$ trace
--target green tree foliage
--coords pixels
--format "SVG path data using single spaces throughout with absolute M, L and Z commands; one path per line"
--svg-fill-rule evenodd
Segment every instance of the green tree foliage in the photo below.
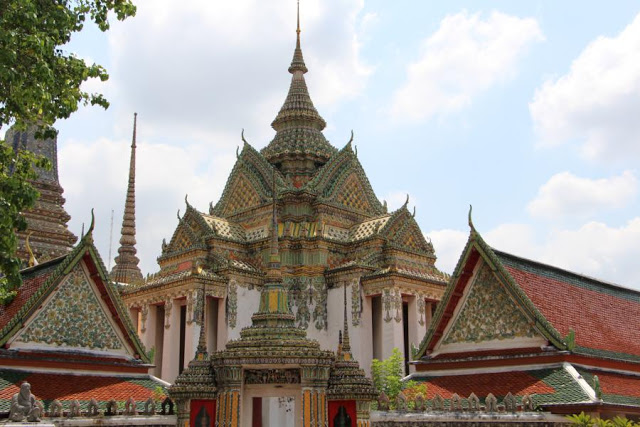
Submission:
M 394 348 L 391 355 L 386 359 L 381 361 L 373 358 L 371 367 L 372 379 L 377 392 L 380 394 L 384 392 L 390 400 L 390 408 L 395 409 L 396 399 L 400 392 L 403 392 L 408 401 L 409 408 L 412 409 L 414 404 L 414 400 L 417 394 L 422 394 L 426 399 L 427 388 L 426 384 L 417 383 L 416 381 L 402 381 L 404 374 L 404 359 L 402 354 L 398 348 Z
M 623 417 L 617 416 L 612 420 L 608 420 L 597 418 L 592 417 L 584 412 L 579 413 L 581 414 L 576 414 L 568 416 L 567 417 L 572 423 L 578 426 L 587 427 L 635 427 L 639 425 Z
M 20 262 L 14 255 L 17 249 L 18 240 L 15 231 L 22 231 L 26 229 L 26 221 L 20 213 L 24 208 L 33 206 L 39 194 L 28 181 L 37 177 L 32 166 L 48 167 L 46 159 L 36 159 L 32 153 L 21 151 L 16 153 L 11 147 L 3 143 L 0 146 L 0 271 L 6 275 L 0 279 L 0 304 L 4 304 L 15 296 L 15 290 L 21 281 L 19 273 Z
M 398 348 L 394 348 L 391 355 L 386 359 L 381 361 L 377 359 L 373 359 L 371 367 L 372 379 L 376 390 L 380 393 L 384 392 L 389 398 L 391 402 L 395 402 L 397 396 L 403 388 L 402 380 L 404 372 L 404 359 L 402 354 Z
M 106 70 L 98 64 L 88 65 L 84 60 L 64 51 L 62 47 L 71 40 L 73 34 L 81 31 L 87 20 L 93 21 L 103 32 L 109 28 L 109 13 L 114 14 L 119 21 L 135 14 L 136 8 L 130 0 L 0 0 L 0 128 L 13 125 L 22 131 L 30 124 L 38 124 L 37 137 L 53 137 L 56 133 L 52 126 L 57 119 L 67 118 L 82 104 L 99 105 L 107 109 L 109 103 L 101 94 L 83 92 L 80 85 L 90 78 L 109 79 Z M 5 276 L 0 280 L 0 303 L 5 303 L 20 285 L 19 262 L 15 256 L 17 245 L 15 230 L 24 230 L 25 224 L 19 213 L 33 206 L 38 195 L 27 180 L 34 179 L 33 166 L 47 166 L 42 161 L 27 153 L 16 153 L 4 141 L 0 142 L 0 274 Z

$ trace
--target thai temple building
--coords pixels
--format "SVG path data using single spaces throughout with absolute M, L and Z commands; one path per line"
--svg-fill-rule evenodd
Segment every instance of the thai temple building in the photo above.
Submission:
M 25 213 L 30 228 L 21 236 L 20 257 L 24 260 L 23 283 L 13 301 L 0 306 L 0 418 L 12 416 L 13 400 L 27 381 L 48 422 L 66 425 L 154 425 L 250 427 L 370 427 L 429 425 L 561 426 L 568 423 L 564 415 L 584 412 L 596 417 L 640 419 L 640 292 L 492 249 L 469 220 L 470 235 L 452 277 L 435 268 L 436 254 L 406 204 L 392 213 L 375 195 L 350 139 L 341 149 L 331 145 L 322 132 L 327 124 L 315 108 L 306 85 L 298 15 L 295 50 L 288 71 L 293 76 L 285 101 L 271 124 L 276 136 L 260 151 L 244 140 L 220 199 L 203 212 L 188 202 L 171 237 L 162 242 L 158 272 L 143 277 L 136 251 L 135 194 L 137 119 L 134 115 L 129 171 L 119 250 L 112 270 L 108 273 L 93 243 L 94 222 L 79 240 L 65 227 L 68 219 L 57 174 L 56 139 L 36 140 L 33 128 L 25 132 L 8 131 L 6 140 L 16 148 L 25 148 L 49 158 L 54 168 L 40 173 L 34 184 L 43 195 L 34 209 Z M 372 359 L 387 359 L 396 347 L 404 355 L 407 378 L 426 385 L 426 393 L 409 398 L 402 393 L 389 411 L 389 398 L 377 396 L 369 376 Z M 376 412 L 369 405 L 378 397 Z
M 225 348 L 228 341 L 240 338 L 242 330 L 252 324 L 251 315 L 259 308 L 262 287 L 269 282 L 270 235 L 275 228 L 281 258 L 282 282 L 296 326 L 301 328 L 325 350 L 334 349 L 341 328 L 343 286 L 348 288 L 349 323 L 352 329 L 351 350 L 367 372 L 373 358 L 387 358 L 394 348 L 400 348 L 408 362 L 412 344 L 416 347 L 423 337 L 437 303 L 443 295 L 447 277 L 434 266 L 436 256 L 432 244 L 426 239 L 406 204 L 392 213 L 375 195 L 350 140 L 340 150 L 331 145 L 322 133 L 326 123 L 313 105 L 305 80 L 306 66 L 301 52 L 299 17 L 296 44 L 289 71 L 292 75 L 291 84 L 283 105 L 271 124 L 276 133 L 272 141 L 259 152 L 245 140 L 219 201 L 203 212 L 188 203 L 171 238 L 162 243 L 162 252 L 158 258 L 160 270 L 142 282 L 133 276 L 116 277 L 116 271 L 135 271 L 138 259 L 134 257 L 133 192 L 128 193 L 119 259 L 112 273 L 114 279 L 130 285 L 124 288 L 123 297 L 146 347 L 155 349 L 155 375 L 172 383 L 195 356 L 201 327 L 196 306 L 202 288 L 206 294 L 205 313 L 207 352 L 212 353 Z M 275 201 L 278 223 L 272 225 L 273 185 L 278 196 Z M 135 179 L 130 175 L 129 190 Z
M 5 141 L 15 150 L 27 150 L 47 159 L 52 166 L 50 170 L 37 169 L 38 177 L 31 183 L 40 194 L 34 208 L 24 213 L 28 226 L 27 231 L 18 233 L 18 255 L 24 262 L 24 266 L 28 265 L 30 258 L 43 262 L 66 254 L 70 252 L 78 238 L 66 228 L 70 217 L 64 208 L 63 188 L 59 184 L 57 154 L 57 138 L 36 139 L 36 126 L 31 126 L 23 131 L 17 131 L 14 126 L 8 130 L 5 136 Z M 32 254 L 27 247 L 27 237 Z
M 427 399 L 438 399 L 452 409 L 457 401 L 467 408 L 473 397 L 484 406 L 488 396 L 513 408 L 528 403 L 539 410 L 556 414 L 577 414 L 581 412 L 608 419 L 620 416 L 640 421 L 640 292 L 601 281 L 493 249 L 487 245 L 474 227 L 469 216 L 470 232 L 468 241 L 414 362 L 417 370 L 410 378 L 427 384 Z
M 214 420 L 218 426 L 279 426 L 328 427 L 351 425 L 365 427 L 369 426 L 370 405 L 376 394 L 373 384 L 352 356 L 348 329 L 346 283 L 343 287 L 344 327 L 336 353 L 321 349 L 318 342 L 307 338 L 305 329 L 295 325 L 295 317 L 289 305 L 289 294 L 283 285 L 277 232 L 274 226 L 266 282 L 261 288 L 259 307 L 251 318 L 252 324 L 241 331 L 239 338 L 230 340 L 225 349 L 214 353 L 208 358 L 206 342 L 206 325 L 201 331 L 195 358 L 179 376 L 169 391 L 178 406 L 178 425 L 209 425 Z M 276 198 L 273 201 L 274 224 L 276 224 Z

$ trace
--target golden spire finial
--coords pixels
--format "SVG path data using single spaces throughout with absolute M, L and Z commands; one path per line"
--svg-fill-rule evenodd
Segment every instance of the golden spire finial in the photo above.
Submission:
M 31 267 L 38 265 L 38 262 L 30 246 L 29 240 L 33 232 L 30 232 L 27 236 L 25 240 L 25 245 L 26 249 L 29 254 L 28 266 Z

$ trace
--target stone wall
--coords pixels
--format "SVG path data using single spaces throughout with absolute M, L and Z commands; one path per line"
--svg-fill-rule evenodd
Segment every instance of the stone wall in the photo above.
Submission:
M 503 413 L 458 413 L 445 411 L 432 413 L 416 413 L 393 411 L 372 411 L 371 416 L 371 427 L 411 427 L 426 426 L 449 427 L 459 426 L 480 427 L 565 427 L 572 425 L 564 417 L 547 413 L 537 412 Z

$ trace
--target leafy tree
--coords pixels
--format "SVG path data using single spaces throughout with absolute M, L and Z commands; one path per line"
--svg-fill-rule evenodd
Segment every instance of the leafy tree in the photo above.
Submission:
M 372 379 L 376 390 L 380 393 L 384 392 L 389 398 L 391 402 L 395 402 L 397 396 L 403 388 L 402 380 L 404 371 L 404 360 L 403 356 L 398 348 L 394 348 L 391 355 L 386 359 L 381 361 L 377 359 L 373 359 L 371 367 Z
M 80 88 L 81 84 L 90 78 L 109 79 L 106 70 L 98 64 L 90 65 L 73 54 L 65 52 L 62 47 L 71 40 L 72 35 L 82 30 L 86 20 L 94 22 L 103 32 L 109 29 L 109 14 L 113 13 L 119 21 L 136 14 L 136 8 L 130 0 L 0 0 L 0 128 L 13 125 L 22 131 L 30 124 L 36 124 L 38 128 L 37 137 L 53 137 L 56 133 L 52 126 L 57 119 L 67 118 L 82 104 L 100 105 L 106 109 L 109 104 L 101 94 L 87 93 Z M 33 170 L 35 166 L 46 167 L 46 163 L 27 153 L 16 153 L 4 141 L 0 141 L 0 275 L 5 275 L 0 281 L 0 303 L 7 303 L 21 283 L 19 273 L 20 263 L 15 254 L 17 246 L 16 230 L 23 230 L 26 224 L 19 213 L 33 206 L 39 194 L 27 181 L 35 177 Z
M 404 372 L 404 357 L 398 348 L 394 348 L 391 355 L 386 359 L 381 361 L 377 359 L 373 359 L 371 367 L 372 379 L 374 386 L 379 394 L 383 392 L 389 397 L 391 408 L 395 408 L 396 398 L 402 391 L 408 400 L 409 407 L 412 408 L 416 395 L 420 393 L 426 398 L 427 384 L 420 384 L 414 381 L 409 381 L 403 382 Z

